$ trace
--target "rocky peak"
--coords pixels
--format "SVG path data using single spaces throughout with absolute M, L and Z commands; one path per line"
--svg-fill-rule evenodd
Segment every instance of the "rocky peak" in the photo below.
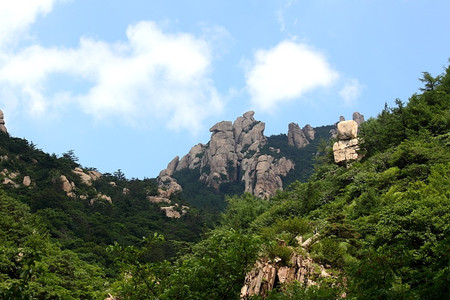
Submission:
M 179 161 L 179 156 L 177 156 L 168 164 L 167 168 L 160 172 L 159 176 L 165 176 L 163 175 L 172 176 L 176 169 L 178 165 Z
M 288 126 L 288 144 L 295 147 L 300 148 L 304 147 L 309 144 L 309 142 L 305 134 L 297 123 L 290 123 Z
M 0 112 L 0 130 L 6 133 L 7 133 L 7 130 L 5 126 L 4 115 L 3 111 L 1 109 Z
M 187 154 L 181 158 L 182 159 L 178 162 L 177 163 L 178 155 L 177 157 L 173 159 L 171 163 L 176 166 L 175 171 L 178 171 L 186 168 L 193 169 L 194 169 L 200 166 L 201 160 L 200 156 L 201 156 L 206 147 L 206 146 L 200 143 L 193 147 L 192 147 L 188 154 Z
M 238 117 L 233 124 L 233 129 L 236 145 L 238 145 L 242 148 L 251 145 L 256 142 L 258 142 L 261 144 L 266 144 L 266 137 L 264 136 L 265 124 L 264 122 L 257 121 L 253 118 L 254 114 L 253 110 L 245 113 L 242 117 Z M 237 149 L 239 152 L 243 149 Z
M 354 112 L 352 118 L 358 125 L 358 126 L 362 124 L 364 121 L 364 115 L 363 115 L 358 112 Z
M 302 130 L 304 134 L 308 140 L 314 140 L 315 136 L 315 131 L 312 126 L 311 126 L 308 124 L 306 124 L 304 128 Z

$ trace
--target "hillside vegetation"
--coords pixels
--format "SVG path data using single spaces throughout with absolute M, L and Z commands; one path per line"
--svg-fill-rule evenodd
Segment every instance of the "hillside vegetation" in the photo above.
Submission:
M 273 264 L 275 268 L 292 268 L 292 257 L 302 257 L 310 261 L 309 285 L 301 282 L 276 283 L 273 290 L 252 297 L 256 299 L 337 299 L 344 296 L 348 299 L 449 299 L 450 287 L 450 66 L 436 78 L 425 72 L 422 79 L 423 87 L 405 103 L 397 99 L 395 107 L 386 107 L 378 116 L 363 123 L 360 128 L 361 148 L 365 155 L 362 160 L 343 166 L 334 163 L 331 147 L 325 148 L 307 182 L 294 181 L 284 190 L 267 201 L 245 194 L 228 197 L 226 210 L 222 214 L 218 225 L 198 239 L 204 219 L 194 214 L 188 219 L 162 221 L 156 215 L 160 211 L 148 209 L 152 204 L 142 202 L 142 197 L 131 198 L 117 195 L 119 201 L 112 204 L 97 202 L 92 206 L 87 202 L 63 199 L 54 189 L 33 191 L 26 188 L 3 188 L 0 194 L 0 231 L 2 240 L 0 255 L 0 298 L 15 299 L 35 298 L 48 299 L 104 299 L 109 292 L 118 299 L 238 299 L 246 276 L 259 260 Z M 20 147 L 15 153 L 22 156 L 7 168 L 16 167 L 21 174 L 33 172 L 38 179 L 41 167 L 25 171 L 21 163 L 34 158 L 41 164 L 69 164 L 68 171 L 76 164 L 72 156 L 58 158 L 40 154 L 41 158 L 27 157 L 26 153 L 38 153 L 30 144 L 12 140 L 5 135 L 1 141 L 2 149 Z M 127 181 L 118 173 L 95 183 L 97 191 L 112 189 L 108 182 L 127 185 L 131 191 L 133 181 Z M 136 181 L 136 193 L 155 190 L 156 186 L 152 180 Z M 42 175 L 48 186 L 56 185 L 50 178 Z M 178 257 L 163 254 L 178 250 Z M 43 174 L 59 168 L 47 166 Z M 319 275 L 324 267 L 328 276 Z

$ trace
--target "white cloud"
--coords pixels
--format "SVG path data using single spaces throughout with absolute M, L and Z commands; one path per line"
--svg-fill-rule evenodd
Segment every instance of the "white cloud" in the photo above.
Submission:
M 352 79 L 346 84 L 345 84 L 343 88 L 339 91 L 339 95 L 344 99 L 346 105 L 351 105 L 362 93 L 363 88 L 364 90 L 364 85 L 360 84 L 358 80 L 356 79 Z
M 258 50 L 255 54 L 254 61 L 246 73 L 246 80 L 247 88 L 250 94 L 252 103 L 257 107 L 265 111 L 269 111 L 276 107 L 281 102 L 299 98 L 305 93 L 320 87 L 327 87 L 333 84 L 340 75 L 330 67 L 324 56 L 307 45 L 286 40 L 269 50 Z
M 0 83 L 16 94 L 31 114 L 40 115 L 52 109 L 60 109 L 59 103 L 77 103 L 88 114 L 99 120 L 118 118 L 132 124 L 151 125 L 168 120 L 167 126 L 173 129 L 184 129 L 194 132 L 199 131 L 203 118 L 221 112 L 222 102 L 209 77 L 212 58 L 210 44 L 190 34 L 182 33 L 173 34 L 165 33 L 153 22 L 141 22 L 127 28 L 128 41 L 119 43 L 111 44 L 89 38 L 81 38 L 79 47 L 70 49 L 60 47 L 46 48 L 35 45 L 22 50 L 21 52 L 7 55 L 0 63 Z M 84 90 L 64 91 L 49 88 L 51 80 L 59 76 L 64 76 L 75 81 L 81 80 L 89 85 Z M 59 94 L 63 99 L 58 101 Z
M 29 25 L 33 23 L 37 15 L 49 13 L 57 0 L 5 0 L 0 2 L 0 48 L 15 41 L 19 35 L 25 31 Z

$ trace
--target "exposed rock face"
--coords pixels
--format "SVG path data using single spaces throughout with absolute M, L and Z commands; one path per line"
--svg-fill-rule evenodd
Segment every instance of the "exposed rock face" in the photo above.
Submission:
M 29 186 L 31 185 L 31 180 L 30 176 L 24 176 L 23 181 L 23 185 L 28 187 Z
M 171 200 L 165 197 L 151 196 L 147 196 L 146 198 L 152 203 L 166 203 L 170 204 L 171 202 Z
M 74 183 L 70 183 L 66 176 L 61 174 L 60 179 L 62 183 L 62 187 L 63 191 L 67 192 L 71 192 L 74 188 Z
M 7 130 L 5 126 L 4 115 L 3 111 L 1 109 L 0 112 L 0 130 L 6 133 L 7 133 Z
M 209 143 L 196 145 L 184 156 L 179 160 L 177 156 L 171 161 L 166 169 L 161 171 L 158 178 L 160 185 L 166 190 L 176 192 L 182 189 L 172 177 L 174 171 L 179 171 L 187 168 L 192 169 L 199 168 L 200 172 L 199 180 L 218 190 L 221 183 L 243 181 L 245 185 L 245 191 L 266 198 L 275 194 L 277 189 L 282 189 L 282 184 L 280 176 L 284 176 L 295 167 L 291 161 L 284 158 L 275 158 L 269 155 L 261 155 L 261 148 L 267 144 L 267 139 L 264 135 L 265 123 L 255 120 L 253 111 L 249 111 L 236 119 L 234 123 L 229 121 L 221 121 L 210 128 L 211 136 Z M 303 136 L 307 144 L 308 142 L 303 131 L 299 129 L 299 134 Z M 308 127 L 308 135 L 311 136 L 311 131 Z M 271 149 L 276 154 L 278 149 Z
M 334 159 L 337 164 L 341 163 L 359 159 L 359 156 L 358 151 L 360 150 L 359 145 L 358 139 L 356 137 L 355 139 L 347 140 L 341 140 L 333 144 L 333 149 Z
M 4 178 L 3 183 L 2 181 L 3 185 L 10 185 L 14 187 L 14 188 L 18 188 L 19 186 L 18 184 L 11 179 L 9 178 Z
M 160 209 L 164 211 L 166 215 L 166 217 L 173 218 L 179 218 L 187 213 L 187 209 L 188 210 L 191 208 L 187 206 L 181 206 L 181 214 L 178 210 L 180 209 L 178 204 L 174 204 L 176 205 L 165 207 L 160 207 Z
M 161 188 L 160 187 L 159 191 L 165 191 L 166 195 L 164 196 L 169 197 L 173 194 L 181 191 L 182 187 L 177 183 L 175 179 L 167 175 L 162 176 L 158 177 L 158 182 Z
M 288 126 L 288 143 L 289 145 L 297 147 L 297 148 L 301 148 L 309 144 L 309 142 L 306 137 L 304 132 L 301 129 L 298 124 L 294 123 L 290 123 Z
M 337 126 L 337 138 L 340 140 L 348 140 L 353 139 L 357 137 L 358 125 L 355 121 L 351 120 L 349 121 L 343 121 L 338 123 Z
M 91 170 L 87 171 L 88 172 L 87 174 L 80 168 L 75 168 L 72 172 L 80 177 L 83 183 L 89 186 L 93 185 L 92 184 L 92 181 L 96 181 L 103 175 L 99 172 Z
M 61 175 L 60 178 L 61 183 L 62 181 L 62 188 L 66 193 L 69 197 L 74 198 L 76 197 L 75 193 L 72 191 L 75 189 L 75 185 L 74 183 L 69 181 L 65 175 Z
M 340 140 L 333 144 L 333 149 L 334 159 L 337 164 L 344 163 L 360 159 L 362 156 L 358 153 L 360 149 L 358 138 L 357 140 L 358 125 L 356 121 L 351 120 L 337 123 L 337 138 Z
M 315 131 L 308 123 L 302 130 L 308 140 L 314 140 L 315 136 Z
M 90 200 L 90 204 L 92 205 L 99 200 L 101 200 L 109 202 L 111 205 L 112 203 L 112 198 L 110 196 L 99 193 L 98 193 L 96 198 L 94 198 Z
M 91 178 L 92 181 L 95 181 L 101 178 L 102 174 L 100 172 L 92 170 L 90 170 L 89 169 L 88 174 Z
M 257 160 L 253 160 L 250 166 L 244 162 L 245 174 L 244 173 L 245 191 L 253 194 L 258 197 L 266 199 L 273 195 L 275 191 L 282 188 L 281 176 L 286 176 L 288 172 L 294 168 L 293 162 L 285 158 L 276 159 L 269 155 L 260 155 Z M 256 183 L 253 189 L 252 187 L 252 183 Z
M 352 119 L 359 125 L 357 126 L 362 125 L 360 124 L 364 122 L 364 115 L 363 115 L 358 112 L 354 112 L 352 118 Z
M 337 137 L 337 130 L 335 129 L 331 129 L 329 132 L 331 138 L 333 139 Z
M 292 255 L 288 264 L 283 264 L 278 256 L 274 260 L 270 260 L 267 258 L 263 258 L 257 262 L 251 271 L 246 276 L 243 287 L 242 286 L 240 297 L 242 299 L 248 299 L 254 296 L 259 296 L 264 300 L 267 296 L 269 291 L 273 290 L 276 286 L 277 283 L 284 284 L 289 284 L 297 281 L 305 287 L 316 285 L 319 278 L 328 277 L 332 276 L 325 268 L 323 265 L 319 265 L 306 255 L 298 254 L 294 252 Z M 285 241 L 281 241 L 285 245 Z
M 168 165 L 166 169 L 164 170 L 165 172 L 166 173 L 162 175 L 172 176 L 175 171 L 177 167 L 179 161 L 179 157 L 177 155 Z M 161 174 L 160 175 L 161 177 Z

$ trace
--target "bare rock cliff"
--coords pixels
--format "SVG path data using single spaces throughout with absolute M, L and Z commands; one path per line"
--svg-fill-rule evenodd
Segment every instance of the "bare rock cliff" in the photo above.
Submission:
M 292 252 L 288 262 L 283 262 L 279 256 L 272 259 L 264 257 L 257 261 L 251 271 L 246 274 L 245 280 L 240 295 L 240 299 L 252 299 L 256 296 L 260 299 L 266 299 L 269 292 L 278 286 L 291 283 L 296 282 L 305 287 L 316 285 L 320 278 L 330 277 L 334 276 L 329 269 L 331 266 L 325 266 L 317 263 L 309 256 L 308 251 L 310 244 L 314 243 L 317 236 L 311 238 L 302 243 L 302 237 L 298 236 L 299 245 L 303 248 L 302 254 L 298 253 L 291 247 L 286 246 L 286 242 L 282 240 L 278 241 L 279 245 L 287 248 L 291 248 Z
M 254 112 L 250 111 L 237 118 L 234 122 L 228 121 L 219 122 L 210 128 L 211 136 L 210 140 L 206 145 L 200 144 L 195 146 L 184 156 L 180 160 L 177 156 L 169 164 L 167 168 L 160 173 L 158 179 L 167 189 L 170 185 L 177 189 L 176 182 L 172 177 L 173 172 L 185 169 L 200 169 L 200 175 L 199 180 L 218 190 L 221 183 L 243 181 L 246 191 L 265 199 L 275 194 L 276 190 L 282 189 L 282 181 L 280 176 L 286 176 L 288 172 L 294 168 L 293 162 L 285 158 L 276 158 L 266 154 L 261 154 L 261 150 L 267 143 L 267 139 L 264 135 L 265 123 L 254 119 Z M 301 135 L 305 135 L 300 129 Z

